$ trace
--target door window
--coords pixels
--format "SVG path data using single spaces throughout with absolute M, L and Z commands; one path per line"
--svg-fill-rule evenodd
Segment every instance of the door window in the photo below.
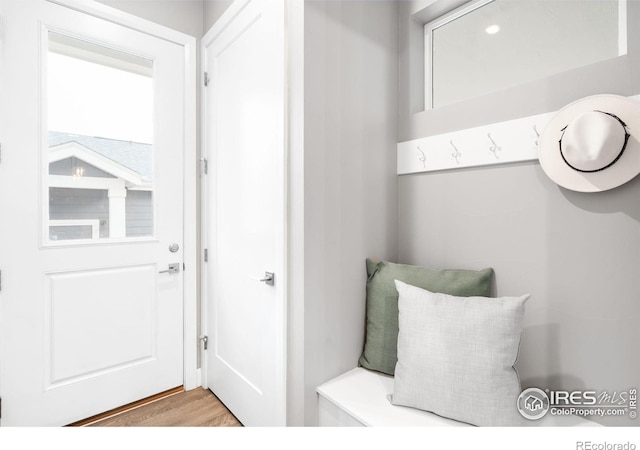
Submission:
M 44 158 L 46 166 L 45 242 L 51 244 L 62 241 L 87 242 L 105 241 L 116 239 L 149 237 L 154 235 L 153 104 L 153 61 L 50 31 L 48 36 L 47 75 L 46 79 L 47 105 L 46 118 L 48 131 Z

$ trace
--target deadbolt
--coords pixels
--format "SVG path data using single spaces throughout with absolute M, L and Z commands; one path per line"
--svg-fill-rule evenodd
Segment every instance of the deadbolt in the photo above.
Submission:
M 173 253 L 177 252 L 179 249 L 180 248 L 178 244 L 177 243 L 173 243 L 169 245 L 169 251 Z

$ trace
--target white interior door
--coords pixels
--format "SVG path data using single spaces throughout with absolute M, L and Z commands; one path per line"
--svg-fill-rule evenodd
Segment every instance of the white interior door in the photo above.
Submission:
M 185 151 L 185 47 L 97 16 L 45 0 L 2 0 L 0 136 L 3 157 L 0 163 L 0 269 L 3 275 L 0 296 L 0 385 L 2 400 L 2 425 L 54 426 L 67 424 L 183 384 L 183 249 L 183 155 Z M 175 264 L 175 271 L 167 272 L 169 264 Z M 122 128 L 108 129 L 119 122 Z
M 245 426 L 264 426 L 285 425 L 285 302 L 284 241 L 285 200 L 284 193 L 284 1 L 242 0 L 235 2 L 203 39 L 204 67 L 208 74 L 208 84 L 204 96 L 205 112 L 204 117 L 205 141 L 209 170 L 204 189 L 206 214 L 205 239 L 208 243 L 209 260 L 205 267 L 206 317 L 205 325 L 209 338 L 206 366 L 208 386 Z M 264 282 L 266 271 L 274 274 L 274 285 Z

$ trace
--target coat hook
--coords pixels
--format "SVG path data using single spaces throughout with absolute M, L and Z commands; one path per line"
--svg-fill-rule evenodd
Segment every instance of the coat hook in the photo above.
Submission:
M 501 147 L 497 145 L 497 144 L 492 138 L 490 133 L 488 133 L 488 137 L 492 144 L 489 148 L 489 149 L 494 155 L 496 159 L 499 159 L 499 156 L 497 154 L 498 151 L 501 151 Z
M 540 135 L 537 129 L 536 124 L 535 123 L 533 126 L 533 129 L 536 135 L 536 138 L 535 145 L 538 146 Z
M 419 161 L 421 161 L 424 169 L 425 167 L 426 169 L 426 156 L 424 152 L 420 147 L 421 146 L 417 146 L 417 149 L 420 154 L 418 157 Z
M 462 154 L 455 145 L 454 145 L 452 140 L 450 140 L 450 145 L 454 148 L 455 152 L 450 155 L 455 159 L 457 164 L 459 164 L 459 159 L 462 155 Z

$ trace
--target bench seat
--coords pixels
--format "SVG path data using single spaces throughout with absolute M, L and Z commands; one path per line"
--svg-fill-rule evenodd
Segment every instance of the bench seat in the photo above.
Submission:
M 381 426 L 394 427 L 398 426 L 441 427 L 469 427 L 470 425 L 453 420 L 444 418 L 425 411 L 391 404 L 389 397 L 393 391 L 393 377 L 359 367 L 347 372 L 319 386 L 316 390 L 319 396 L 319 426 Z M 530 422 L 531 426 L 560 426 L 564 427 L 589 426 L 602 426 L 594 422 L 577 416 L 553 416 L 549 414 L 542 419 Z

